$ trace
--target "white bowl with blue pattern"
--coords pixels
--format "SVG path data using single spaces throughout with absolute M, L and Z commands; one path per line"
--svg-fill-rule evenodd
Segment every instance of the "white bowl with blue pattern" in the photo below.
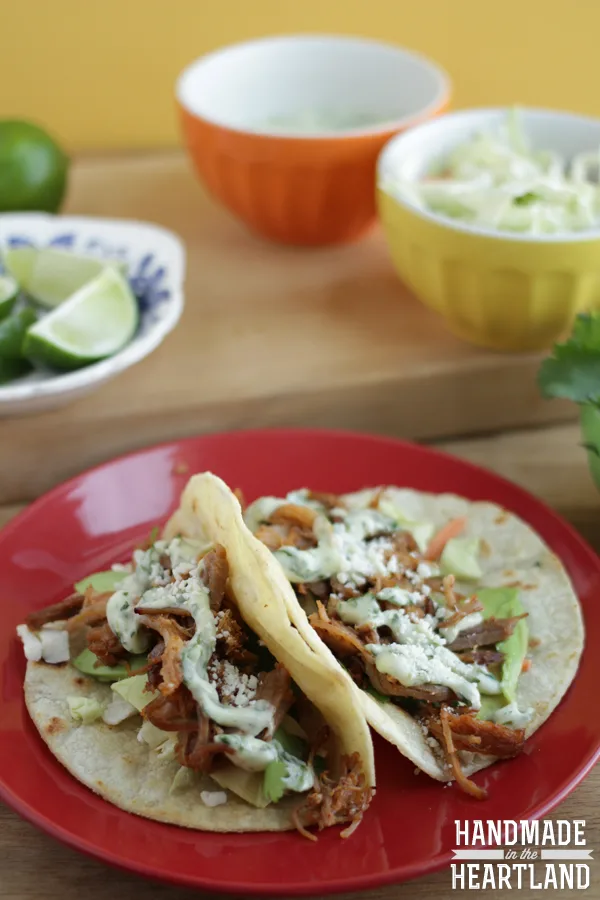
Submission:
M 177 323 L 183 310 L 184 296 L 185 251 L 183 243 L 174 233 L 153 224 L 134 221 L 68 216 L 56 216 L 34 213 L 0 214 L 0 249 L 29 245 L 39 247 L 50 246 L 103 259 L 122 260 L 126 265 L 128 278 L 139 304 L 140 322 L 137 332 L 129 343 L 113 356 L 75 371 L 61 373 L 38 369 L 21 378 L 0 386 L 0 416 L 33 413 L 57 408 L 96 389 L 100 385 L 141 360 L 155 350 Z

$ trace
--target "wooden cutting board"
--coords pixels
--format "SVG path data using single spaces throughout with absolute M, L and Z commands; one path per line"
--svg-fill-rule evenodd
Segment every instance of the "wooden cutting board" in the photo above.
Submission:
M 500 355 L 464 344 L 447 332 L 441 320 L 418 303 L 398 281 L 391 268 L 381 232 L 375 228 L 364 241 L 350 246 L 311 250 L 278 247 L 252 235 L 206 196 L 180 152 L 77 160 L 74 166 L 67 213 L 150 220 L 177 231 L 186 242 L 188 254 L 185 313 L 179 326 L 154 354 L 92 395 L 64 409 L 36 416 L 0 420 L 0 504 L 25 501 L 87 466 L 148 443 L 210 430 L 286 425 L 321 426 L 368 430 L 418 439 L 444 438 L 561 420 L 574 416 L 573 405 L 540 400 L 535 383 L 539 355 Z

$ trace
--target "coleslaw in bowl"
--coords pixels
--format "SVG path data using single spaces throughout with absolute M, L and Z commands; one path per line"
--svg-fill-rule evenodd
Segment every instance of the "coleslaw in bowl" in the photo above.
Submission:
M 422 301 L 442 314 L 453 332 L 474 343 L 505 351 L 544 349 L 569 329 L 576 313 L 600 307 L 600 187 L 597 183 L 600 136 L 600 120 L 568 113 L 523 108 L 517 120 L 504 109 L 477 109 L 446 115 L 390 140 L 378 159 L 378 208 L 396 271 Z

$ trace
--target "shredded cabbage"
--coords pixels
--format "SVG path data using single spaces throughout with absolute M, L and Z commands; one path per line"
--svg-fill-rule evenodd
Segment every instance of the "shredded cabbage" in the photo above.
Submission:
M 506 119 L 496 130 L 477 134 L 459 146 L 420 182 L 401 178 L 387 179 L 381 187 L 391 194 L 437 213 L 472 224 L 507 231 L 535 234 L 580 231 L 600 226 L 600 150 L 580 153 L 568 163 L 557 154 L 547 150 L 533 150 L 523 131 L 519 110 L 508 112 Z

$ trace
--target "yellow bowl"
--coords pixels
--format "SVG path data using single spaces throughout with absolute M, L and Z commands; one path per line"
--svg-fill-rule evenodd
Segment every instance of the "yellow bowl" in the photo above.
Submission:
M 501 351 L 523 351 L 544 349 L 568 330 L 577 312 L 600 308 L 600 229 L 554 235 L 526 235 L 503 232 L 467 224 L 428 211 L 393 193 L 394 178 L 418 180 L 458 145 L 474 134 L 496 125 L 506 114 L 506 110 L 474 110 L 447 115 L 393 138 L 383 150 L 378 162 L 378 209 L 395 267 L 401 278 L 424 303 L 444 316 L 452 332 L 467 341 Z M 523 125 L 535 148 L 554 150 L 567 160 L 579 151 L 592 150 L 600 145 L 600 120 L 556 112 L 523 109 Z

